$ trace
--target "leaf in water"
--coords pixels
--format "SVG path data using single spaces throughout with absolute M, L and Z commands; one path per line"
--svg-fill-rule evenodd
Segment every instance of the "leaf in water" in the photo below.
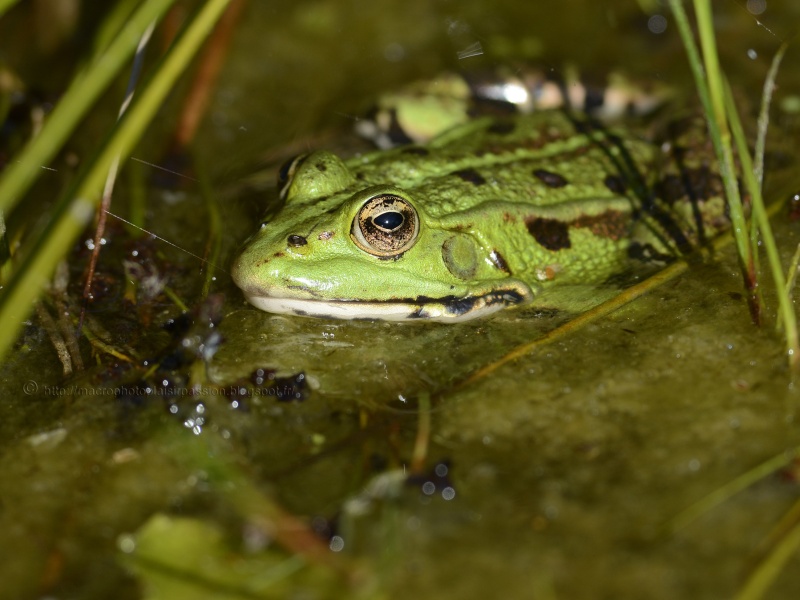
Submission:
M 120 537 L 119 546 L 124 553 L 123 561 L 143 582 L 145 600 L 194 600 L 234 598 L 284 598 L 291 592 L 299 592 L 302 588 L 309 598 L 334 598 L 335 583 L 332 574 L 320 568 L 307 565 L 301 558 L 270 549 L 249 552 L 233 548 L 219 526 L 196 519 L 178 518 L 156 513 L 133 535 Z

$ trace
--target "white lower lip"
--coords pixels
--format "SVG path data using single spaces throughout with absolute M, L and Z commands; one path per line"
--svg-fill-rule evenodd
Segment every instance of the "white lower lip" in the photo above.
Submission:
M 373 319 L 391 321 L 434 321 L 452 323 L 468 320 L 493 313 L 505 307 L 502 303 L 489 304 L 481 309 L 458 315 L 446 312 L 443 306 L 435 302 L 418 304 L 362 301 L 328 301 L 259 296 L 247 296 L 248 301 L 259 309 L 272 313 L 350 320 L 359 319 Z

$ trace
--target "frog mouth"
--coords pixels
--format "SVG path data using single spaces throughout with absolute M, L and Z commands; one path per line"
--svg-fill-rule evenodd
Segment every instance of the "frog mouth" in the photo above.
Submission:
M 515 288 L 493 290 L 487 293 L 467 297 L 448 296 L 440 298 L 421 296 L 414 298 L 383 300 L 334 300 L 306 299 L 259 295 L 246 295 L 247 300 L 259 309 L 272 313 L 333 319 L 361 320 L 410 321 L 422 320 L 454 323 L 488 315 L 508 307 L 528 303 L 533 297 L 531 291 Z

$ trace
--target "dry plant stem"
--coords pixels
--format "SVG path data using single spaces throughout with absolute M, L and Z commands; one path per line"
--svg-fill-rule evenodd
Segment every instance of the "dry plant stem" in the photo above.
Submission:
M 56 308 L 57 318 L 57 324 L 71 357 L 74 370 L 78 371 L 82 371 L 84 367 L 79 345 L 70 317 L 70 312 L 68 308 L 68 294 L 67 290 L 69 282 L 69 269 L 66 261 L 61 261 L 56 268 L 53 278 L 52 293 Z
M 83 292 L 83 299 L 77 331 L 80 335 L 89 301 L 91 297 L 91 288 L 106 226 L 108 210 L 110 207 L 114 188 L 119 167 L 119 155 L 113 161 L 109 169 L 97 215 L 97 221 L 90 260 L 87 270 L 86 279 Z M 144 52 L 155 28 L 155 22 L 152 22 L 140 39 L 135 55 L 133 67 L 125 98 L 118 114 L 118 119 L 124 115 L 133 97 L 143 64 Z
M 183 149 L 191 143 L 201 120 L 207 109 L 211 91 L 215 86 L 216 81 L 222 68 L 232 38 L 246 3 L 245 0 L 232 0 L 225 13 L 216 27 L 199 59 L 199 67 L 183 108 L 175 136 L 175 142 L 178 149 Z
M 55 350 L 62 365 L 62 372 L 65 378 L 70 376 L 73 371 L 71 358 L 65 342 L 53 319 L 41 302 L 36 302 L 36 312 L 39 320 L 43 328 L 47 334 Z
M 73 324 L 70 320 L 69 313 L 61 308 L 61 303 L 57 303 L 59 306 L 58 328 L 62 335 L 67 348 L 72 359 L 75 371 L 82 371 L 84 367 L 79 345 L 73 328 Z
M 83 332 L 89 342 L 95 351 L 104 353 L 126 362 L 133 362 L 137 357 L 134 353 L 126 354 L 101 339 L 91 328 L 91 321 L 88 321 L 85 325 Z

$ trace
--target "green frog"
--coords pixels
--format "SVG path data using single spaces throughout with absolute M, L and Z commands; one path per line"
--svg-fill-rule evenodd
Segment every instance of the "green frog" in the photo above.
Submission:
M 324 150 L 297 157 L 282 167 L 278 181 L 283 208 L 253 235 L 233 264 L 232 277 L 250 303 L 267 312 L 340 319 L 423 320 L 458 322 L 526 304 L 552 286 L 600 284 L 640 264 L 661 265 L 701 244 L 729 226 L 721 190 L 702 122 L 690 117 L 675 125 L 656 144 L 634 128 L 608 127 L 578 111 L 548 109 L 526 114 L 499 114 L 467 119 L 424 141 L 344 159 Z

